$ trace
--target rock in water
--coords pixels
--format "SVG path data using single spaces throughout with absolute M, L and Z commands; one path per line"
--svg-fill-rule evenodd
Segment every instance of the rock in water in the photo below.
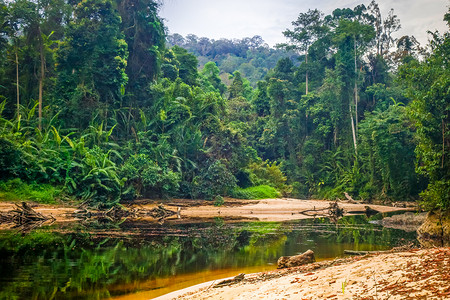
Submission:
M 299 255 L 293 256 L 283 256 L 278 259 L 277 263 L 278 269 L 287 268 L 304 265 L 307 264 L 315 262 L 314 252 L 312 250 L 308 250 L 304 253 Z
M 417 231 L 418 235 L 418 239 L 422 247 L 450 247 L 450 214 L 445 212 L 437 211 L 430 211 L 427 216 L 423 224 L 419 227 Z

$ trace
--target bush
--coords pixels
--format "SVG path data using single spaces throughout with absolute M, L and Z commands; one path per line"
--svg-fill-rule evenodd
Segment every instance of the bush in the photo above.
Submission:
M 277 162 L 270 163 L 267 159 L 267 161 L 256 162 L 249 165 L 248 169 L 250 173 L 250 178 L 254 186 L 263 185 L 267 185 L 273 187 L 285 195 L 289 194 L 292 190 L 292 186 L 286 184 L 287 177 L 283 173 L 281 170 L 281 164 L 277 164 Z
M 41 203 L 48 204 L 52 204 L 56 203 L 55 197 L 61 194 L 61 190 L 48 184 L 38 184 L 34 183 L 30 184 L 23 182 L 19 178 L 15 178 L 7 181 L 0 182 L 0 199 L 5 200 L 11 201 L 22 200 L 28 200 L 35 201 Z
M 68 192 L 88 202 L 92 206 L 100 208 L 108 208 L 114 206 L 119 202 L 122 192 L 122 188 L 124 184 L 124 180 L 120 179 L 117 173 L 118 169 L 116 165 L 111 159 L 111 151 L 104 152 L 101 148 L 95 146 L 91 149 L 83 149 L 84 155 L 80 161 L 76 162 L 72 162 L 71 167 L 68 171 L 66 182 L 66 187 Z
M 193 196 L 196 198 L 201 198 L 205 199 L 210 200 L 215 196 L 219 195 L 223 196 L 228 195 L 231 190 L 236 186 L 236 179 L 221 161 L 216 160 L 207 168 L 202 170 L 201 174 L 195 177 L 193 181 Z
M 13 143 L 3 138 L 0 138 L 0 180 L 5 180 L 19 176 L 23 172 L 24 166 L 22 159 L 23 154 Z
M 251 187 L 245 189 L 237 187 L 232 190 L 231 195 L 233 198 L 244 199 L 260 199 L 277 198 L 281 196 L 281 193 L 279 192 L 274 188 L 270 186 L 266 185 L 261 185 L 257 186 Z
M 180 174 L 171 170 L 169 167 L 162 167 L 156 162 L 150 159 L 149 155 L 143 154 L 139 154 L 130 157 L 125 163 L 122 168 L 121 175 L 126 178 L 127 184 L 132 186 L 137 196 L 151 196 L 152 194 L 156 194 L 161 197 L 168 196 L 178 190 L 180 181 Z
M 224 203 L 224 198 L 222 196 L 218 195 L 219 196 L 214 197 L 214 206 L 222 206 Z

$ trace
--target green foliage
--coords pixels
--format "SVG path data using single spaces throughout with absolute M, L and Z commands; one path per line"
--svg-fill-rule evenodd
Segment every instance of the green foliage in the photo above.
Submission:
M 95 145 L 92 149 L 83 149 L 78 161 L 72 161 L 67 171 L 66 186 L 69 192 L 91 204 L 93 206 L 101 208 L 105 208 L 113 206 L 119 202 L 124 182 L 117 173 L 117 168 L 115 163 L 111 160 L 113 151 L 105 151 Z
M 225 202 L 224 203 L 224 198 L 222 196 L 218 195 L 214 197 L 214 206 L 218 207 L 223 205 Z
M 368 194 L 372 197 L 375 195 L 370 195 L 373 190 L 381 191 L 382 195 L 376 195 L 380 198 L 387 197 L 397 201 L 406 199 L 411 195 L 417 194 L 417 179 L 414 170 L 414 150 L 413 135 L 405 111 L 405 107 L 398 105 L 392 105 L 385 111 L 376 111 L 370 114 L 366 114 L 365 120 L 360 123 L 360 135 L 361 141 L 359 149 L 364 168 L 364 173 L 368 181 L 366 189 L 369 189 Z
M 113 7 L 111 0 L 89 0 L 81 2 L 75 8 L 73 22 L 69 23 L 64 41 L 60 44 L 57 54 L 58 77 L 57 88 L 57 101 L 66 121 L 72 121 L 68 124 L 83 128 L 89 120 L 93 118 L 99 109 L 106 109 L 110 107 L 119 107 L 122 101 L 121 88 L 126 85 L 128 78 L 125 72 L 128 55 L 127 45 L 120 30 L 120 17 Z
M 3 102 L 0 107 L 0 181 L 21 180 L 24 189 L 36 190 L 38 185 L 62 187 L 64 192 L 100 207 L 111 207 L 124 197 L 195 197 L 214 199 L 234 193 L 243 197 L 274 197 L 277 192 L 298 197 L 342 198 L 344 191 L 356 198 L 392 200 L 415 198 L 429 182 L 428 190 L 421 194 L 429 207 L 448 208 L 449 157 L 448 36 L 434 33 L 429 53 L 421 61 L 412 37 L 405 36 L 398 40 L 396 51 L 391 34 L 401 27 L 393 11 L 384 19 L 376 3 L 334 10 L 328 17 L 316 9 L 301 14 L 284 33 L 289 41 L 280 47 L 301 51 L 302 56 L 269 48 L 259 36 L 238 40 L 212 40 L 189 35 L 185 38 L 177 34 L 167 37 L 169 48 L 165 46 L 165 27 L 157 13 L 160 2 L 135 0 L 89 0 L 78 3 L 59 0 L 44 5 L 28 0 L 0 2 L 0 98 Z M 42 120 L 35 99 L 44 99 Z M 414 163 L 419 176 L 413 173 Z
M 254 186 L 270 186 L 285 195 L 288 195 L 293 188 L 286 184 L 287 178 L 281 169 L 282 165 L 275 162 L 264 161 L 249 163 L 248 170 L 250 174 L 250 179 Z
M 217 196 L 225 196 L 229 194 L 232 188 L 236 187 L 236 179 L 230 171 L 226 167 L 220 160 L 216 160 L 202 170 L 198 176 L 193 179 L 193 196 L 197 198 L 202 198 L 210 200 Z
M 28 184 L 24 182 L 19 178 L 15 178 L 7 181 L 0 181 L 0 199 L 8 201 L 24 201 L 28 200 L 46 204 L 55 204 L 57 199 L 61 193 L 61 189 L 53 186 L 49 184 L 35 183 Z
M 149 155 L 143 154 L 133 155 L 126 160 L 123 165 L 121 175 L 127 179 L 127 184 L 132 186 L 137 197 L 150 197 L 156 195 L 164 197 L 172 195 L 179 188 L 180 174 L 172 171 L 165 166 L 161 166 L 156 162 L 150 159 Z
M 267 185 L 259 185 L 255 186 L 246 188 L 241 188 L 237 187 L 232 190 L 230 196 L 234 198 L 243 199 L 264 199 L 277 198 L 281 196 L 282 194 L 275 189 L 274 187 Z
M 432 52 L 423 63 L 414 59 L 400 68 L 399 79 L 405 85 L 408 94 L 413 100 L 407 109 L 416 129 L 415 136 L 417 144 L 415 151 L 418 160 L 417 167 L 417 172 L 429 180 L 428 189 L 421 194 L 427 207 L 448 210 L 450 206 L 450 196 L 448 192 L 450 184 L 450 152 L 449 148 L 450 142 L 450 89 L 450 71 L 448 57 L 450 53 L 450 35 L 447 31 L 443 36 L 434 32 L 431 44 Z

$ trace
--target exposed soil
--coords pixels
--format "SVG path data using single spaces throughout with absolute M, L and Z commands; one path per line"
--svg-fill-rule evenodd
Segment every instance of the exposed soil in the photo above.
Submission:
M 434 248 L 432 249 L 413 249 L 401 252 L 380 253 L 316 263 L 300 267 L 246 275 L 243 280 L 235 284 L 217 288 L 213 287 L 215 282 L 210 282 L 155 298 L 160 300 L 165 299 L 244 299 L 269 299 L 273 300 L 292 299 L 450 299 L 450 248 Z

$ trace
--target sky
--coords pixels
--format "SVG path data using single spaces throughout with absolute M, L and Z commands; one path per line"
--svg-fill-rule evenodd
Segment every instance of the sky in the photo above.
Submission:
M 349 0 L 164 0 L 159 12 L 169 30 L 169 34 L 178 33 L 184 36 L 191 34 L 216 40 L 221 38 L 238 39 L 260 35 L 270 46 L 286 42 L 282 32 L 287 29 L 293 29 L 291 22 L 297 19 L 298 13 L 303 13 L 316 8 L 329 15 L 335 8 L 353 8 L 361 3 L 368 6 L 370 0 L 353 1 Z M 427 30 L 444 32 L 449 29 L 443 19 L 450 5 L 450 0 L 379 0 L 377 1 L 384 19 L 392 7 L 395 14 L 399 17 L 402 29 L 393 35 L 397 38 L 406 35 L 414 35 L 423 46 L 428 42 Z

